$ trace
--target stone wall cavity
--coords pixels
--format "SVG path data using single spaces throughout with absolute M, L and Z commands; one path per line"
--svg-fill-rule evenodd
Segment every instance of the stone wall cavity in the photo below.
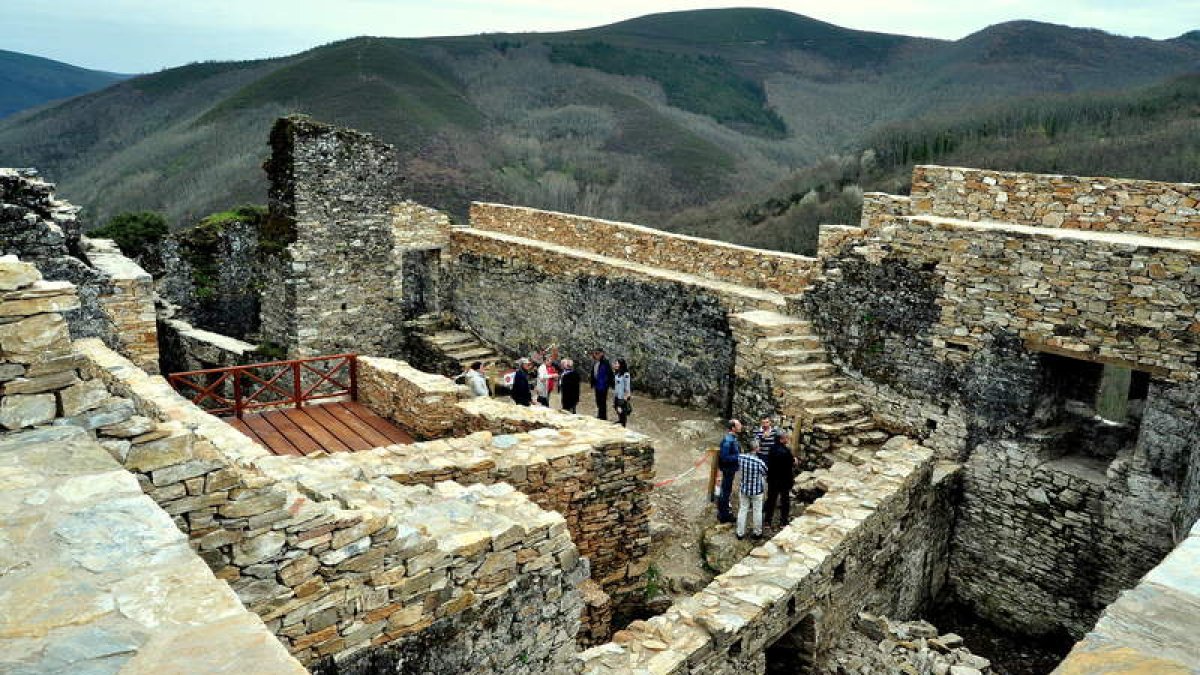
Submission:
M 662 615 L 634 623 L 615 636 L 614 642 L 581 653 L 577 672 L 594 675 L 639 672 L 729 674 L 766 672 L 769 665 L 792 668 L 821 659 L 858 613 L 864 610 L 901 616 L 920 611 L 939 585 L 951 512 L 948 490 L 953 491 L 953 472 L 934 471 L 931 451 L 901 437 L 884 445 L 874 460 L 860 467 L 837 465 L 823 478 L 827 492 L 767 543 L 761 546 L 695 596 L 678 601 Z M 787 663 L 770 663 L 775 656 L 771 648 L 798 627 L 806 627 L 808 654 L 789 653 Z
M 995 221 L 1054 228 L 1142 233 L 1158 237 L 1200 238 L 1200 184 L 1007 172 L 955 167 L 917 166 L 913 172 L 911 197 L 915 212 L 948 217 Z
M 471 205 L 470 216 L 472 227 L 560 245 L 628 261 L 720 281 L 791 294 L 802 292 L 818 262 L 813 258 L 780 252 L 748 248 L 716 241 L 669 233 L 643 226 L 521 207 L 476 202 Z

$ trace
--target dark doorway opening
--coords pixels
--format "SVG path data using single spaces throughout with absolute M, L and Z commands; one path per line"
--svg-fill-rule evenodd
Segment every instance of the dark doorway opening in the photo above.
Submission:
M 812 614 L 808 614 L 765 650 L 766 671 L 767 675 L 811 675 L 817 672 L 816 663 L 816 633 L 815 618 Z

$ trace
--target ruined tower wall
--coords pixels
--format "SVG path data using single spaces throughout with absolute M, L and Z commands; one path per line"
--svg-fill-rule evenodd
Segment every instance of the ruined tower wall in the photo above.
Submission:
M 281 119 L 272 130 L 273 155 L 267 167 L 271 182 L 267 237 L 285 247 L 267 266 L 261 327 L 265 339 L 283 346 L 294 356 L 351 351 L 384 355 L 398 354 L 402 340 L 396 288 L 401 274 L 394 252 L 392 213 L 400 177 L 394 149 L 366 134 L 326 126 L 298 116 Z
M 1008 172 L 955 167 L 917 166 L 913 170 L 911 198 L 914 212 L 938 216 L 997 221 L 1052 228 L 1139 233 L 1159 237 L 1200 238 L 1200 184 Z

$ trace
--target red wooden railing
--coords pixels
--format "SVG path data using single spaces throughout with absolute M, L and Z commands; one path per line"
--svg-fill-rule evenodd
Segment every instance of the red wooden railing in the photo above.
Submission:
M 168 381 L 177 391 L 213 415 L 233 414 L 240 419 L 245 411 L 290 406 L 301 407 L 307 401 L 344 397 L 357 400 L 357 363 L 355 354 L 332 355 L 175 373 L 168 375 Z

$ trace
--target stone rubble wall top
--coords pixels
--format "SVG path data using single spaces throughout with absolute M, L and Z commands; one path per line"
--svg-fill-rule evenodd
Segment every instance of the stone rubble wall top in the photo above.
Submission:
M 912 213 L 975 220 L 993 220 L 1042 227 L 1139 233 L 1157 237 L 1200 238 L 1200 184 L 1163 182 L 1114 178 L 1022 173 L 968 168 L 918 165 L 913 169 L 911 202 Z
M 802 292 L 817 265 L 817 259 L 794 254 L 752 248 L 658 230 L 644 226 L 515 206 L 476 202 L 471 205 L 470 215 L 472 227 L 559 245 L 645 265 L 728 283 L 790 294 Z

